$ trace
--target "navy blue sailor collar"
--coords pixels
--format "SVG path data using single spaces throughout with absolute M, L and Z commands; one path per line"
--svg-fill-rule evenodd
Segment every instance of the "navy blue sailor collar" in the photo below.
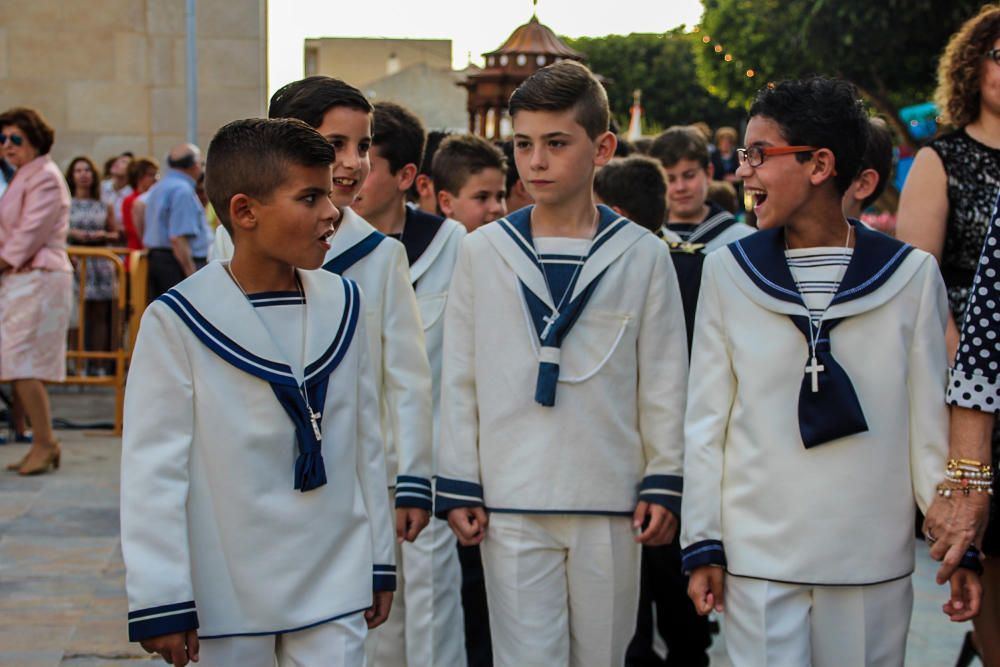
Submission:
M 555 308 L 548 290 L 542 267 L 533 243 L 531 228 L 531 212 L 535 206 L 528 206 L 479 229 L 476 233 L 483 233 L 529 291 L 551 309 Z M 573 301 L 585 290 L 616 260 L 641 238 L 650 232 L 603 205 L 598 205 L 599 220 L 591 248 L 569 299 Z
M 881 305 L 897 293 L 915 274 L 920 264 L 919 258 L 911 255 L 913 247 L 869 228 L 855 219 L 848 222 L 854 227 L 855 241 L 853 253 L 837 293 L 834 297 L 827 313 L 827 319 L 846 317 L 870 310 Z M 727 246 L 738 268 L 737 281 L 754 301 L 771 310 L 788 314 L 805 314 L 806 310 L 787 263 L 785 255 L 784 228 L 776 228 L 756 232 Z

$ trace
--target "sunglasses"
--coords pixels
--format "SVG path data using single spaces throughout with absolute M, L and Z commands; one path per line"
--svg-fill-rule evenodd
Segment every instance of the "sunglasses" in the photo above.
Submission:
M 5 145 L 9 139 L 11 143 L 15 146 L 20 146 L 24 143 L 24 139 L 21 135 L 13 134 L 8 135 L 0 132 L 0 146 Z

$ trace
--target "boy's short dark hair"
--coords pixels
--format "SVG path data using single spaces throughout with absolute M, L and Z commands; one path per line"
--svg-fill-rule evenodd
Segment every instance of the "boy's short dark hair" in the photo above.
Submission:
M 750 109 L 750 117 L 761 116 L 775 121 L 788 145 L 805 145 L 829 149 L 835 156 L 836 173 L 834 179 L 835 188 L 842 196 L 858 174 L 870 133 L 870 124 L 867 112 L 855 86 L 848 81 L 819 77 L 806 79 L 783 81 L 773 86 L 769 85 L 759 91 Z M 798 161 L 805 162 L 811 157 L 810 153 L 795 154 Z
M 573 109 L 577 121 L 592 140 L 609 130 L 610 113 L 607 94 L 603 86 L 586 67 L 574 61 L 566 60 L 539 69 L 523 82 L 512 94 L 509 101 L 509 113 L 512 119 L 521 111 L 548 111 L 557 112 Z
M 878 175 L 878 182 L 875 189 L 862 203 L 862 209 L 869 208 L 882 194 L 888 185 L 893 165 L 893 141 L 892 134 L 887 124 L 883 119 L 875 117 L 870 119 L 870 134 L 859 172 L 872 168 Z
M 507 197 L 509 198 L 512 190 L 519 177 L 519 173 L 516 164 L 514 154 L 513 141 L 508 140 L 500 143 L 500 148 L 504 155 L 506 164 L 505 183 Z
M 425 175 L 433 179 L 432 172 L 432 166 L 433 158 L 441 142 L 451 134 L 447 131 L 437 130 L 433 130 L 427 133 L 423 156 L 418 171 L 418 175 Z M 416 180 L 414 178 L 414 183 L 408 191 L 407 196 L 410 201 L 417 201 L 419 197 Z
M 738 209 L 738 197 L 736 188 L 730 182 L 724 181 L 713 180 L 709 181 L 706 197 L 707 202 L 714 203 L 730 213 L 735 214 Z
M 242 193 L 259 200 L 266 200 L 285 182 L 286 166 L 291 165 L 314 167 L 330 165 L 335 161 L 335 150 L 316 130 L 299 119 L 250 119 L 234 121 L 222 127 L 215 135 L 210 143 L 206 159 L 205 176 L 206 191 L 220 221 L 228 232 L 233 232 L 229 215 L 229 205 L 233 196 Z
M 331 108 L 343 106 L 371 114 L 373 109 L 371 104 L 358 89 L 341 80 L 325 76 L 312 76 L 284 85 L 271 96 L 268 111 L 269 118 L 296 118 L 317 129 L 322 124 L 324 116 Z
M 673 126 L 664 131 L 655 138 L 649 148 L 649 155 L 658 160 L 666 168 L 671 168 L 682 160 L 690 160 L 698 162 L 702 168 L 707 170 L 710 160 L 708 143 L 701 131 L 693 126 Z
M 642 155 L 635 155 L 625 158 L 615 158 L 596 172 L 593 190 L 606 205 L 617 207 L 628 213 L 630 219 L 651 231 L 658 231 L 664 222 L 666 211 L 666 186 L 662 170 L 658 162 L 650 157 Z
M 389 163 L 390 172 L 394 174 L 408 164 L 421 165 L 425 146 L 425 132 L 423 124 L 417 116 L 401 105 L 391 102 L 377 102 L 374 106 L 374 116 L 373 145 L 379 149 L 379 155 Z
M 485 169 L 495 168 L 506 174 L 506 167 L 504 155 L 497 147 L 481 137 L 470 134 L 448 136 L 440 145 L 434 157 L 431 172 L 436 192 L 446 191 L 456 196 L 470 176 L 481 172 Z

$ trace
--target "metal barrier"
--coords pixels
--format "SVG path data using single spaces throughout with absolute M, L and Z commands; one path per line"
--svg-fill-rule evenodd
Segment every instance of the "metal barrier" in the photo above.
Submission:
M 125 377 L 138 330 L 138 324 L 146 305 L 148 267 L 145 251 L 133 251 L 126 248 L 69 246 L 68 253 L 76 267 L 76 298 L 78 315 L 75 339 L 69 341 L 67 351 L 70 370 L 64 382 L 57 384 L 114 387 L 116 397 L 113 434 L 120 435 L 122 431 Z M 86 350 L 87 311 L 86 306 L 86 275 L 88 261 L 108 261 L 114 266 L 118 294 L 111 300 L 108 350 Z M 89 375 L 84 372 L 90 361 L 110 361 L 113 365 L 113 372 L 102 375 Z M 130 259 L 128 272 L 123 257 Z

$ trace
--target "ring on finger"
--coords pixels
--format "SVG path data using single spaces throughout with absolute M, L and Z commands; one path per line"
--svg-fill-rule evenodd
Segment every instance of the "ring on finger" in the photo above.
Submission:
M 928 544 L 933 544 L 938 540 L 932 534 L 929 529 L 924 532 L 924 534 L 925 538 Z

